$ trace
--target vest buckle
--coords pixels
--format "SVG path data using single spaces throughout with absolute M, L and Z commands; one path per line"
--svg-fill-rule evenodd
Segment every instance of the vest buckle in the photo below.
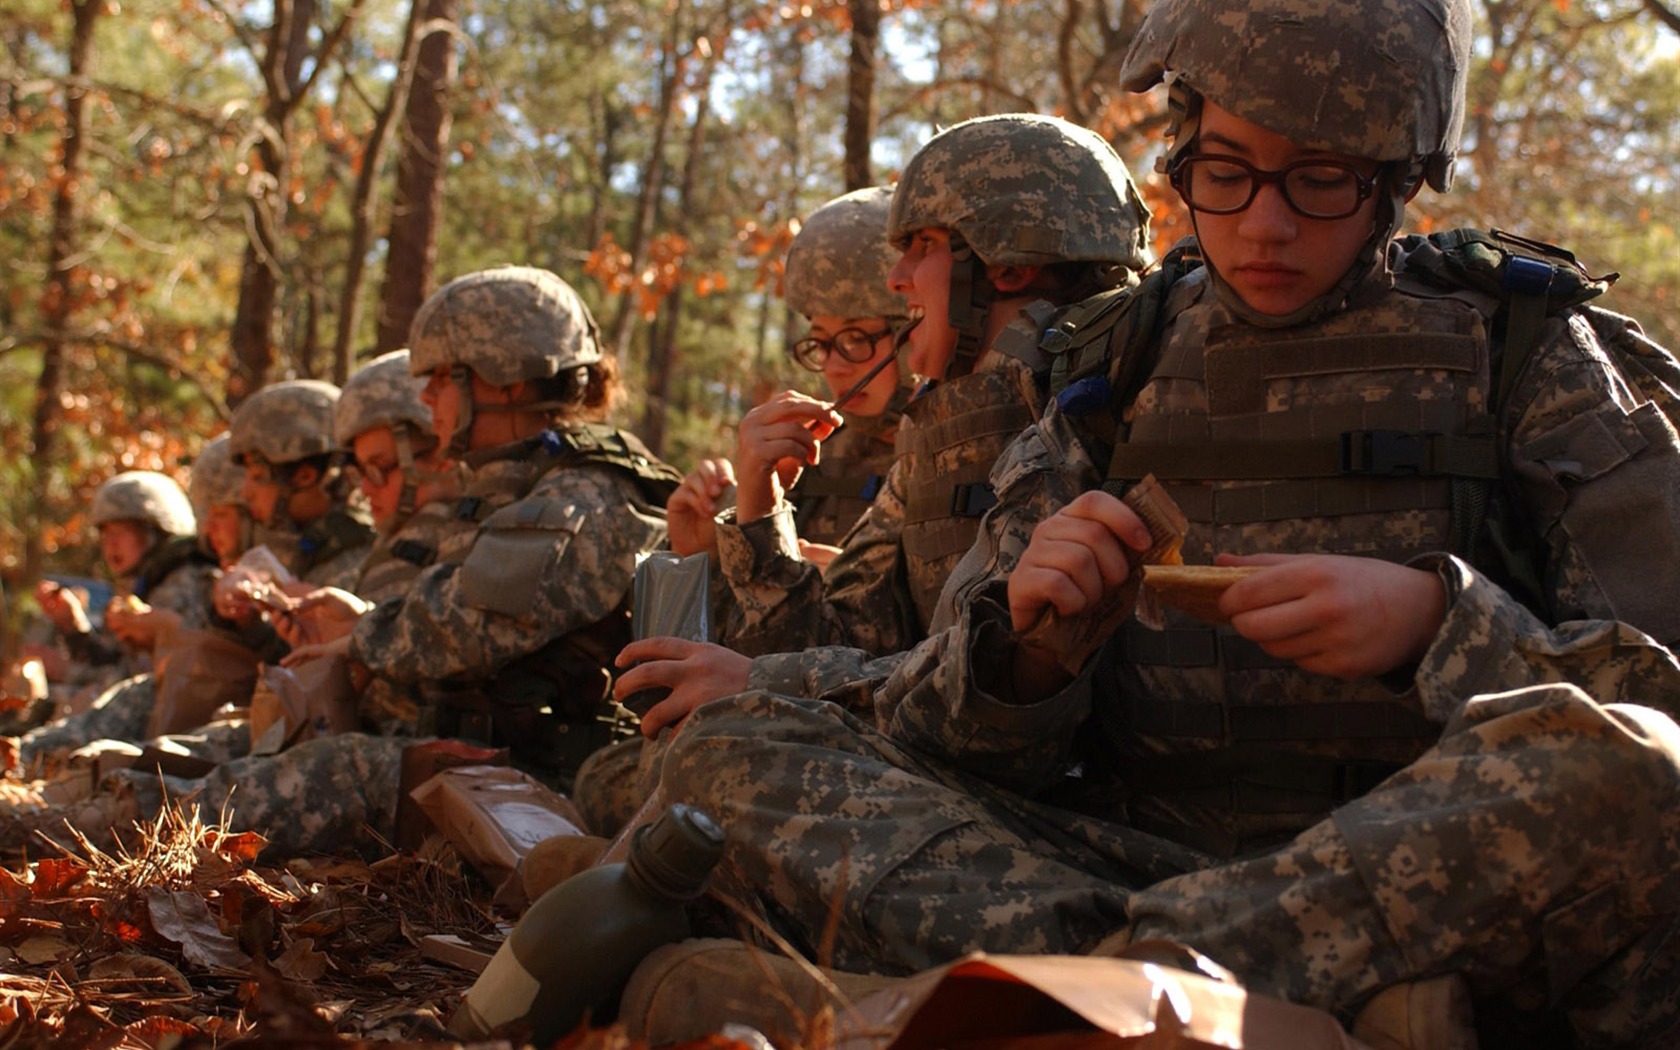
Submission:
M 1340 474 L 1386 477 L 1408 477 L 1431 473 L 1429 435 L 1395 430 L 1357 430 L 1343 432 L 1340 436 L 1339 470 Z

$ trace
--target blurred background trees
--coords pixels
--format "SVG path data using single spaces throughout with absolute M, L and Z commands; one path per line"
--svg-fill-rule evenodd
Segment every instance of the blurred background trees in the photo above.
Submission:
M 15 582 L 49 565 L 85 571 L 91 560 L 83 514 L 93 488 L 115 471 L 139 467 L 181 472 L 238 401 L 263 383 L 294 376 L 341 378 L 357 361 L 402 344 L 409 317 L 431 288 L 457 274 L 506 261 L 549 267 L 576 284 L 592 305 L 631 382 L 623 417 L 678 465 L 731 446 L 731 426 L 743 409 L 777 387 L 809 381 L 785 361 L 791 320 L 779 296 L 780 258 L 803 213 L 849 187 L 890 180 L 905 157 L 939 126 L 984 113 L 1028 109 L 1061 114 L 1107 134 L 1145 185 L 1163 247 L 1187 228 L 1153 169 L 1162 100 L 1121 93 L 1114 77 L 1147 0 L 658 0 L 7 0 L 0 31 L 0 565 Z M 1678 346 L 1676 221 L 1680 221 L 1680 16 L 1662 0 L 1480 0 L 1477 63 L 1457 189 L 1418 200 L 1413 225 L 1493 224 L 1575 248 L 1593 270 L 1628 273 L 1607 305 L 1639 317 L 1661 342 Z

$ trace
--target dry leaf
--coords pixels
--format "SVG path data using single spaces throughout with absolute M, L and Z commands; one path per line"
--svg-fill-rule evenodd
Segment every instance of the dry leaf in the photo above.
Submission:
M 191 996 L 193 990 L 186 978 L 174 967 L 162 959 L 146 955 L 125 953 L 98 960 L 89 967 L 86 979 L 106 986 L 106 990 L 120 990 L 121 986 L 130 985 L 155 995 L 167 989 Z
M 48 858 L 35 863 L 31 892 L 36 899 L 58 897 L 81 880 L 89 872 L 86 865 L 70 858 Z
M 302 982 L 311 982 L 319 979 L 326 973 L 329 963 L 327 955 L 314 949 L 314 941 L 306 937 L 294 940 L 280 956 L 273 960 L 272 966 L 287 978 Z
M 19 959 L 28 964 L 37 965 L 55 962 L 72 953 L 72 948 L 68 941 L 60 937 L 49 935 L 37 935 L 26 939 L 15 948 Z
M 163 937 L 178 944 L 187 960 L 211 969 L 243 970 L 250 964 L 250 957 L 217 925 L 204 899 L 192 891 L 152 889 L 148 897 L 148 910 L 153 927 Z

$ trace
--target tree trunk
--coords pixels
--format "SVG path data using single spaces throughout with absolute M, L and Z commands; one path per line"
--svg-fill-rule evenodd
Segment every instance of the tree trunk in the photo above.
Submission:
M 380 108 L 362 154 L 353 193 L 352 220 L 345 272 L 341 283 L 337 330 L 334 341 L 332 377 L 334 383 L 342 387 L 353 371 L 354 353 L 352 346 L 360 322 L 361 286 L 379 207 L 379 186 L 395 115 L 405 110 L 415 70 L 416 54 L 426 0 L 413 0 L 396 72 L 384 105 Z
M 31 459 L 34 467 L 31 505 L 34 525 L 25 529 L 26 538 L 22 569 L 22 585 L 28 589 L 40 578 L 45 553 L 40 525 L 51 516 L 50 493 L 65 395 L 65 352 L 78 281 L 80 191 L 88 129 L 86 95 L 92 61 L 92 42 L 96 23 L 104 8 L 104 0 L 71 0 L 72 35 L 65 91 L 65 117 L 47 263 L 47 282 L 41 305 L 45 334 L 33 413 Z
M 655 202 L 662 188 L 665 167 L 663 155 L 682 76 L 684 62 L 679 50 L 686 0 L 678 0 L 672 6 L 666 37 L 662 45 L 660 68 L 660 100 L 629 242 L 626 246 L 631 258 L 631 274 L 638 274 L 644 261 L 650 236 Z M 621 295 L 607 340 L 615 357 L 623 363 L 637 308 L 637 289 L 633 286 Z
M 666 296 L 664 323 L 657 337 L 651 341 L 640 435 L 655 453 L 663 456 L 667 420 L 669 412 L 670 372 L 676 354 L 684 292 L 680 284 Z M 706 57 L 694 88 L 695 114 L 690 127 L 679 192 L 675 232 L 686 237 L 689 231 L 697 173 L 705 148 L 706 131 L 710 113 L 710 93 L 715 74 L 727 44 L 731 5 L 726 1 L 721 16 L 723 30 L 712 35 L 718 42 Z
M 434 286 L 439 222 L 444 194 L 444 158 L 448 149 L 452 120 L 449 103 L 457 68 L 455 0 L 425 0 L 426 29 L 419 44 L 413 82 L 407 101 L 402 153 L 399 160 L 377 330 L 377 351 L 382 353 L 407 346 L 412 319 Z
M 846 121 L 844 133 L 844 185 L 847 192 L 872 186 L 870 151 L 874 128 L 874 88 L 881 19 L 879 0 L 848 0 L 852 26 L 849 55 Z

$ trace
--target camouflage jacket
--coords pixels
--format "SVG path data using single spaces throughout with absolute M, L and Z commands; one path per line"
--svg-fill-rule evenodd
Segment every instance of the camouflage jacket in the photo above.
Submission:
M 213 616 L 211 593 L 218 573 L 215 565 L 198 551 L 195 539 L 177 538 L 159 542 L 145 557 L 133 575 L 119 583 L 118 592 L 132 594 L 153 608 L 174 613 L 180 617 L 183 629 L 201 629 L 211 625 Z M 151 668 L 150 654 L 131 650 L 109 632 L 97 631 L 65 639 L 72 659 L 85 666 L 116 666 L 123 678 L 146 672 Z
M 1024 425 L 1042 410 L 1045 394 L 1036 341 L 1049 308 L 1034 303 L 997 338 L 1009 351 L 982 354 L 977 372 L 944 384 L 914 399 L 906 409 L 897 436 L 898 455 L 872 505 L 854 527 L 825 574 L 799 556 L 791 509 L 785 505 L 768 517 L 743 526 L 721 521 L 718 531 L 720 571 L 731 593 L 719 641 L 750 656 L 791 652 L 819 646 L 847 646 L 880 656 L 904 650 L 924 637 L 945 578 L 978 527 L 979 515 L 951 515 L 952 480 L 974 473 L 981 481 L 1012 435 L 984 425 L 989 414 L 1018 413 Z M 920 441 L 917 430 L 937 432 L 936 441 Z M 929 550 L 913 556 L 908 548 L 921 540 Z
M 1193 518 L 1185 547 L 1188 562 L 1210 562 L 1214 553 L 1331 552 L 1378 554 L 1438 572 L 1449 600 L 1445 622 L 1418 668 L 1350 682 L 1313 675 L 1187 619 L 1170 620 L 1164 634 L 1125 624 L 1068 688 L 1038 703 L 1019 707 L 1008 696 L 1012 648 L 1006 580 L 1037 522 L 1108 477 L 1116 429 L 1052 406 L 999 463 L 993 476 L 1000 502 L 946 590 L 956 617 L 901 661 L 873 696 L 878 723 L 898 740 L 1018 791 L 1056 792 L 1059 803 L 1111 819 L 1120 818 L 1218 854 L 1296 832 L 1422 752 L 1476 695 L 1550 681 L 1574 682 L 1604 702 L 1633 700 L 1676 712 L 1680 671 L 1673 656 L 1680 577 L 1644 570 L 1680 560 L 1680 439 L 1604 363 L 1594 326 L 1633 322 L 1580 308 L 1548 321 L 1539 347 L 1508 402 L 1502 464 L 1547 555 L 1553 623 L 1543 621 L 1471 563 L 1443 552 L 1445 514 L 1368 505 L 1274 517 L 1253 496 L 1264 481 L 1208 482 L 1176 492 Z M 1258 389 L 1221 391 L 1229 375 L 1247 376 L 1249 366 L 1226 352 L 1255 353 L 1252 328 L 1234 321 L 1195 274 L 1173 289 L 1155 371 L 1118 420 L 1121 447 L 1146 432 L 1156 440 L 1200 441 L 1228 394 L 1259 417 L 1342 412 L 1337 406 L 1473 402 L 1488 377 L 1485 329 L 1474 322 L 1456 327 L 1479 352 L 1463 375 L 1396 340 L 1407 353 L 1383 370 L 1345 369 L 1336 377 L 1266 379 Z M 1450 301 L 1424 311 L 1403 291 L 1367 289 L 1363 304 L 1282 337 L 1299 345 L 1369 332 L 1405 332 L 1419 316 L 1477 321 L 1474 305 Z M 1077 765 L 1083 771 L 1073 798 L 1064 775 Z
M 511 662 L 539 651 L 552 642 L 622 612 L 639 553 L 659 547 L 665 536 L 663 508 L 649 504 L 632 476 L 601 464 L 569 463 L 554 467 L 540 452 L 523 461 L 502 460 L 477 468 L 456 513 L 482 519 L 475 531 L 449 536 L 439 562 L 424 570 L 403 597 L 384 602 L 361 619 L 352 636 L 352 656 L 380 676 L 399 682 L 487 683 Z

